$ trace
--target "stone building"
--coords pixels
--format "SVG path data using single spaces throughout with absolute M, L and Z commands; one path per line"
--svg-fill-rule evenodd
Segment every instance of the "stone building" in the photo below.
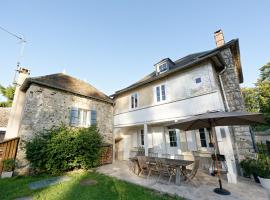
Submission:
M 43 130 L 63 124 L 65 125 L 79 127 L 87 127 L 91 125 L 96 125 L 104 139 L 104 143 L 113 145 L 113 121 L 112 123 L 113 104 L 111 99 L 88 83 L 65 74 L 60 73 L 50 75 L 25 79 L 19 88 L 24 95 L 24 99 L 23 108 L 21 114 L 21 118 L 18 130 L 17 136 L 19 136 L 21 141 L 18 148 L 17 157 L 18 167 L 17 172 L 23 174 L 28 170 L 28 163 L 25 157 L 25 152 L 23 148 L 23 142 L 31 139 L 36 134 Z M 5 138 L 11 138 L 15 136 L 8 133 Z
M 166 154 L 171 156 L 180 155 L 188 159 L 192 156 L 192 151 L 200 151 L 200 156 L 210 158 L 213 151 L 213 137 L 208 129 L 203 129 L 187 131 L 168 129 L 167 124 L 191 116 L 208 112 L 227 111 L 241 111 L 245 109 L 240 87 L 243 80 L 242 68 L 240 60 L 240 50 L 238 38 L 225 43 L 222 31 L 220 30 L 214 33 L 216 47 L 207 51 L 193 53 L 174 61 L 169 58 L 163 59 L 154 65 L 154 71 L 137 82 L 125 88 L 115 92 L 112 99 L 85 82 L 64 74 L 55 74 L 32 78 L 28 78 L 29 72 L 25 69 L 20 69 L 18 78 L 16 91 L 5 138 L 11 138 L 19 136 L 22 140 L 28 140 L 41 130 L 60 125 L 61 123 L 72 126 L 88 126 L 96 123 L 106 143 L 113 144 L 115 155 L 112 159 L 127 160 L 132 152 L 139 148 L 144 150 L 145 154 L 154 153 L 159 156 Z M 225 155 L 228 165 L 228 181 L 237 182 L 237 167 L 240 160 L 254 153 L 253 138 L 247 126 L 216 127 L 220 152 Z M 20 166 L 23 170 L 28 164 L 24 157 L 25 156 L 20 144 L 17 156 Z
M 161 156 L 166 156 L 173 158 L 181 156 L 185 159 L 192 159 L 192 151 L 198 151 L 203 159 L 208 158 L 206 163 L 201 162 L 201 168 L 209 169 L 209 161 L 213 152 L 213 135 L 208 129 L 202 128 L 197 130 L 187 131 L 176 129 L 170 129 L 167 125 L 188 117 L 209 112 L 226 111 L 241 111 L 245 110 L 244 103 L 240 89 L 240 85 L 243 81 L 242 67 L 240 60 L 240 54 L 239 39 L 234 39 L 225 43 L 224 36 L 220 29 L 214 35 L 216 47 L 209 50 L 190 54 L 173 61 L 169 58 L 163 59 L 154 65 L 154 71 L 133 84 L 116 92 L 113 96 L 114 102 L 114 125 L 115 151 L 116 159 L 121 160 L 128 160 L 130 154 L 139 149 L 144 151 L 147 156 L 149 154 Z M 220 153 L 224 155 L 226 159 L 228 167 L 227 177 L 230 182 L 237 183 L 237 169 L 239 162 L 244 158 L 254 153 L 253 139 L 248 126 L 221 126 L 215 128 L 217 135 L 217 140 Z

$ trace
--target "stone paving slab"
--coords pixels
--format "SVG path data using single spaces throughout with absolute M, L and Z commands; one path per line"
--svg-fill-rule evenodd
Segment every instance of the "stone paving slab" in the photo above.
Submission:
M 33 197 L 31 196 L 27 197 L 23 197 L 17 198 L 14 200 L 33 200 Z
M 151 189 L 161 192 L 179 196 L 187 199 L 202 200 L 266 200 L 270 200 L 270 196 L 265 189 L 261 187 L 261 185 L 245 179 L 239 178 L 238 184 L 230 184 L 224 179 L 223 184 L 224 188 L 230 191 L 232 195 L 226 196 L 219 195 L 213 192 L 214 188 L 218 187 L 217 178 L 208 175 L 200 171 L 198 172 L 196 176 L 192 181 L 188 183 L 182 181 L 180 186 L 173 184 L 169 184 L 169 185 L 156 182 L 157 178 L 152 176 L 149 179 L 138 177 L 128 170 L 128 166 L 127 162 L 115 162 L 114 164 L 106 165 L 99 167 L 97 171 L 106 175 L 135 184 Z
M 53 185 L 64 182 L 68 181 L 72 178 L 68 176 L 60 176 L 58 177 L 54 177 L 46 179 L 39 181 L 29 183 L 29 188 L 32 190 L 34 190 L 42 188 Z

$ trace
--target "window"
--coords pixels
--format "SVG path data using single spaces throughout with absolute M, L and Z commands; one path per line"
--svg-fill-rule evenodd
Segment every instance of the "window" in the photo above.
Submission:
M 195 79 L 195 83 L 197 84 L 201 83 L 201 77 L 199 77 Z
M 199 129 L 200 136 L 201 146 L 202 147 L 207 147 L 207 143 L 206 138 L 205 129 Z
M 156 89 L 156 101 L 159 102 L 167 100 L 166 99 L 166 90 L 165 85 L 159 85 L 161 86 L 157 86 Z
M 168 70 L 168 66 L 167 63 L 164 63 L 160 65 L 159 68 L 159 73 L 160 73 L 164 72 Z
M 140 138 L 141 144 L 143 147 L 144 143 L 144 130 L 141 130 L 140 133 Z
M 169 130 L 169 137 L 170 143 L 170 147 L 177 147 L 177 140 L 176 131 L 175 130 L 171 130 L 170 132 Z
M 131 109 L 137 108 L 138 106 L 138 93 L 135 93 L 131 95 Z
M 97 120 L 97 115 L 95 110 L 91 110 L 82 109 L 75 107 L 74 106 L 71 110 L 70 115 L 70 124 L 71 126 L 82 127 L 87 127 L 91 125 L 95 125 Z
M 97 123 L 97 114 L 95 110 L 91 110 L 91 125 L 96 125 Z

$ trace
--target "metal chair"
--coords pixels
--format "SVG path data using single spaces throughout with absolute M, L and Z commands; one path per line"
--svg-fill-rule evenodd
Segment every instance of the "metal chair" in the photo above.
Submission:
M 217 167 L 220 167 L 220 173 L 225 174 L 227 174 L 228 170 L 228 168 L 226 162 L 225 156 L 221 154 L 213 154 L 211 155 L 212 161 L 212 175 L 215 176 L 217 172 Z

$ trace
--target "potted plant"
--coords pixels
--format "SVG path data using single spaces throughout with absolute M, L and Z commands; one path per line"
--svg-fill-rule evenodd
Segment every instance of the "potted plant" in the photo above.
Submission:
M 258 180 L 257 169 L 257 161 L 253 158 L 247 158 L 243 160 L 240 163 L 241 168 L 243 169 L 243 173 L 244 177 L 249 177 L 249 178 L 253 176 L 254 179 L 256 183 L 260 183 L 259 178 Z
M 7 160 L 3 160 L 3 170 L 1 176 L 1 178 L 7 178 L 12 177 L 14 166 L 15 168 L 15 159 L 5 159 Z
M 258 174 L 261 185 L 266 189 L 268 189 L 270 192 L 270 157 L 267 155 L 259 154 L 257 164 L 257 174 Z

